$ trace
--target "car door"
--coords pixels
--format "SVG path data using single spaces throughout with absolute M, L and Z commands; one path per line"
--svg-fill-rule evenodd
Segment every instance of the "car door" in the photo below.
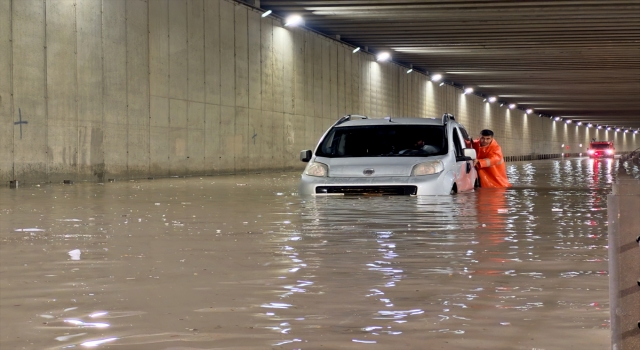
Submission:
M 463 149 L 466 148 L 464 140 L 462 137 L 462 133 L 458 127 L 454 127 L 452 135 L 455 152 L 456 164 L 456 182 L 458 187 L 458 191 L 469 191 L 473 189 L 475 179 L 473 175 L 475 174 L 473 167 L 473 162 L 464 156 Z

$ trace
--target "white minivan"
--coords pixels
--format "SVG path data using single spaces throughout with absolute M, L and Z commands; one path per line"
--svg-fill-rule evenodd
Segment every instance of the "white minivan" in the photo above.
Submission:
M 446 114 L 441 118 L 393 118 L 375 119 L 357 115 L 346 115 L 329 128 L 321 138 L 315 150 L 305 150 L 300 153 L 300 160 L 308 163 L 301 177 L 299 192 L 304 195 L 446 195 L 475 190 L 479 183 L 473 161 L 476 157 L 476 152 L 471 146 L 471 141 L 465 128 L 455 120 L 454 115 Z

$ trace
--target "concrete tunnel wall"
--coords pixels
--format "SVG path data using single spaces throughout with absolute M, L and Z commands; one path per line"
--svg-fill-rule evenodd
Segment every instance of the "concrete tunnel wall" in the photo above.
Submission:
M 228 0 L 0 0 L 0 180 L 4 182 L 15 179 L 26 182 L 60 182 L 64 179 L 102 181 L 108 178 L 212 174 L 267 170 L 302 169 L 298 151 L 313 148 L 326 128 L 344 114 L 363 114 L 371 117 L 400 116 L 439 117 L 446 112 L 453 113 L 474 136 L 483 128 L 493 128 L 506 156 L 518 156 L 583 152 L 591 138 L 614 141 L 619 152 L 640 148 L 639 136 L 598 130 L 551 120 L 482 101 L 478 96 L 463 95 L 450 85 L 440 87 L 418 72 L 407 74 L 405 68 L 393 63 L 377 63 L 372 55 L 364 52 L 352 53 L 352 47 L 305 29 L 284 27 L 275 17 L 260 18 L 261 12 Z

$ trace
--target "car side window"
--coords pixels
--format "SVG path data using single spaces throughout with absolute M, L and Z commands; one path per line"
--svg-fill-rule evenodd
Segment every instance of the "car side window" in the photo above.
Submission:
M 463 149 L 461 141 L 460 134 L 457 127 L 453 129 L 453 138 L 456 156 L 457 157 L 462 157 L 463 155 Z
M 460 132 L 464 141 L 465 148 L 472 148 L 472 143 L 470 138 L 469 135 L 464 127 L 460 127 Z
M 336 140 L 334 137 L 335 132 L 333 129 L 325 138 L 324 142 L 321 145 L 321 152 L 325 154 L 334 154 L 336 150 Z

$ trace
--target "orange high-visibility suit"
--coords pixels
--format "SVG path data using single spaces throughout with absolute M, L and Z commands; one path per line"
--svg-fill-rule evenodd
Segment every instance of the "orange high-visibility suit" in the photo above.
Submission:
M 498 188 L 511 187 L 506 174 L 506 167 L 501 149 L 496 140 L 494 138 L 489 145 L 481 148 L 479 140 L 473 140 L 473 147 L 477 153 L 477 158 L 478 162 L 476 166 L 481 187 L 489 187 Z

